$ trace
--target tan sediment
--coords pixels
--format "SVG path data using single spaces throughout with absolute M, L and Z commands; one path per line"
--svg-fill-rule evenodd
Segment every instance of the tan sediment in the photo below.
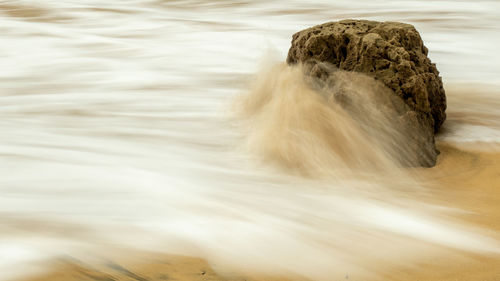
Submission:
M 132 264 L 126 263 L 120 260 L 107 261 L 100 264 L 91 266 L 82 262 L 67 260 L 63 260 L 53 263 L 55 269 L 52 272 L 29 279 L 31 281 L 60 281 L 93 280 L 109 281 L 116 280 L 137 280 L 141 281 L 146 280 L 222 280 L 208 265 L 204 260 L 198 258 L 179 256 L 163 256 L 159 257 L 155 255 L 144 256 L 141 254 L 133 253 L 141 258 L 142 262 L 136 262 Z
M 424 169 L 418 172 L 426 182 L 425 185 L 436 191 L 433 201 L 443 206 L 456 207 L 465 211 L 461 217 L 464 223 L 474 225 L 486 230 L 494 237 L 498 237 L 500 226 L 500 153 L 496 152 L 486 152 L 479 150 L 479 147 L 467 149 L 448 144 L 441 143 L 439 147 L 441 151 L 437 166 L 431 169 Z M 495 254 L 489 255 L 474 254 L 460 251 L 448 250 L 446 255 L 436 256 L 429 260 L 424 260 L 416 264 L 410 265 L 406 268 L 398 268 L 381 274 L 380 280 L 426 280 L 455 281 L 476 280 L 487 281 L 500 280 L 500 256 Z
M 491 236 L 495 237 L 500 229 L 500 152 L 485 152 L 477 149 L 461 148 L 449 144 L 439 143 L 441 153 L 437 165 L 430 169 L 415 168 L 414 172 L 428 188 L 432 189 L 434 194 L 430 201 L 444 207 L 459 208 L 465 211 L 460 217 L 464 225 L 473 225 L 489 231 Z M 228 272 L 218 268 L 217 274 L 204 260 L 192 257 L 157 255 L 140 253 L 134 254 L 134 258 L 127 261 L 113 258 L 95 267 L 72 261 L 59 261 L 53 272 L 22 281 L 42 281 L 115 280 L 178 280 L 182 281 L 201 280 L 306 280 L 301 278 L 288 278 L 264 276 L 252 276 L 248 273 Z M 500 255 L 477 254 L 449 249 L 444 249 L 437 254 L 428 259 L 404 266 L 392 267 L 382 264 L 375 280 L 414 280 L 459 281 L 472 280 L 491 281 L 500 279 Z M 346 276 L 346 280 L 359 280 L 354 276 Z
M 71 19 L 69 17 L 65 16 L 54 15 L 51 11 L 46 9 L 39 6 L 31 5 L 17 5 L 4 3 L 0 3 L 0 14 L 2 13 L 8 16 L 18 18 L 29 21 L 42 22 L 54 22 L 67 20 Z

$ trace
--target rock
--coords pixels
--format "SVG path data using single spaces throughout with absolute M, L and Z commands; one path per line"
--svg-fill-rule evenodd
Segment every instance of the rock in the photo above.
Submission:
M 389 88 L 381 82 L 363 73 L 344 71 L 340 70 L 328 63 L 317 63 L 315 64 L 305 64 L 302 69 L 307 75 L 305 81 L 318 94 L 324 98 L 327 104 L 339 105 L 344 111 L 348 113 L 357 126 L 364 132 L 364 136 L 369 139 L 371 148 L 376 151 L 381 151 L 387 156 L 405 166 L 434 166 L 438 153 L 435 146 L 433 129 L 425 119 L 420 118 L 416 112 L 410 109 L 408 105 Z M 339 128 L 345 124 L 338 124 Z
M 420 147 L 420 154 L 425 155 L 415 164 L 423 166 L 434 166 L 438 152 L 434 144 L 434 133 L 438 131 L 445 119 L 446 99 L 442 81 L 436 66 L 427 56 L 428 50 L 423 44 L 421 37 L 412 25 L 395 22 L 381 22 L 362 20 L 342 20 L 344 21 L 326 23 L 303 30 L 293 35 L 292 44 L 287 57 L 287 64 L 302 63 L 309 64 L 310 74 L 321 79 L 323 74 L 320 68 L 313 66 L 319 63 L 327 63 L 332 64 L 342 70 L 363 73 L 381 82 L 402 99 L 407 106 L 405 112 L 401 112 L 397 122 L 402 122 L 406 127 L 421 131 L 423 135 L 417 137 L 415 146 Z

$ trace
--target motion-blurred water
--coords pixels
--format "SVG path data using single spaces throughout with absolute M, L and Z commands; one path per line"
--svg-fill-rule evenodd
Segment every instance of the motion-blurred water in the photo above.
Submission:
M 394 264 L 400 262 L 397 247 L 403 245 L 409 256 L 415 256 L 415 248 L 395 237 L 404 237 L 456 248 L 478 251 L 499 250 L 494 242 L 453 225 L 444 224 L 431 208 L 408 198 L 427 193 L 404 169 L 391 179 L 381 179 L 369 174 L 341 175 L 327 181 L 290 175 L 271 165 L 258 163 L 244 148 L 244 135 L 230 113 L 231 104 L 237 95 L 247 91 L 261 61 L 271 52 L 276 60 L 285 60 L 293 32 L 319 23 L 347 18 L 357 18 L 408 22 L 416 26 L 430 51 L 429 56 L 441 72 L 448 97 L 448 119 L 440 139 L 447 142 L 500 143 L 500 96 L 496 88 L 499 83 L 500 1 L 225 1 L 51 0 L 35 1 L 0 1 L 0 262 L 1 280 L 26 272 L 27 264 L 67 255 L 77 258 L 101 252 L 96 248 L 114 246 L 199 255 L 214 263 L 228 263 L 299 274 L 314 279 L 324 279 L 327 273 L 342 271 L 371 272 L 367 261 L 381 259 Z M 384 255 L 373 251 L 384 247 Z

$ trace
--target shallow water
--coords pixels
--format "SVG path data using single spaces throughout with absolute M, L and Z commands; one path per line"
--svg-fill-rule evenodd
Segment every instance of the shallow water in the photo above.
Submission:
M 0 279 L 23 273 L 32 262 L 65 256 L 83 259 L 101 252 L 95 248 L 117 246 L 199 255 L 212 263 L 251 266 L 267 271 L 291 272 L 315 279 L 323 279 L 332 272 L 343 274 L 348 270 L 368 274 L 373 271 L 366 263 L 381 258 L 388 263 L 396 264 L 423 254 L 416 241 L 474 251 L 498 251 L 498 244 L 476 231 L 442 221 L 454 211 L 440 211 L 419 201 L 429 193 L 403 169 L 390 180 L 371 173 L 337 174 L 327 181 L 287 173 L 272 164 L 260 162 L 245 149 L 245 136 L 238 121 L 232 117 L 231 106 L 235 98 L 249 89 L 262 61 L 284 61 L 293 32 L 319 23 L 347 18 L 404 21 L 416 26 L 430 51 L 429 56 L 441 72 L 448 97 L 448 118 L 440 140 L 455 143 L 480 142 L 493 145 L 500 142 L 500 99 L 499 86 L 500 1 L 486 1 L 200 1 L 14 1 L 0 2 L 0 237 L 0 270 L 6 273 Z M 365 254 L 381 248 L 388 250 L 386 255 Z M 394 244 L 408 249 L 401 254 Z

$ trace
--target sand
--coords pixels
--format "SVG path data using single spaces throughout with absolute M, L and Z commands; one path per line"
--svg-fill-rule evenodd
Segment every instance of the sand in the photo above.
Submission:
M 481 145 L 466 148 L 442 143 L 438 145 L 441 152 L 436 167 L 429 169 L 415 169 L 415 174 L 424 180 L 425 185 L 436 191 L 430 200 L 443 206 L 458 207 L 465 211 L 460 218 L 464 224 L 470 224 L 489 230 L 491 235 L 498 237 L 500 230 L 500 174 L 500 152 L 485 152 L 480 150 Z M 251 276 L 234 272 L 217 273 L 203 260 L 195 257 L 129 252 L 127 256 L 133 256 L 133 259 L 114 258 L 92 265 L 77 261 L 65 260 L 56 261 L 52 272 L 29 278 L 22 281 L 72 281 L 97 280 L 101 281 L 126 280 L 152 281 L 157 280 L 178 280 L 182 281 L 201 280 L 305 280 L 300 278 L 285 278 L 266 276 Z M 431 258 L 403 267 L 385 269 L 383 264 L 378 280 L 436 280 L 443 281 L 476 280 L 487 281 L 500 280 L 500 255 L 482 255 L 448 249 L 444 249 Z M 346 276 L 345 279 L 358 280 L 355 276 Z
M 427 180 L 428 187 L 436 190 L 439 195 L 434 200 L 444 206 L 458 207 L 466 211 L 461 218 L 465 223 L 475 225 L 490 230 L 492 235 L 500 230 L 500 153 L 485 152 L 480 150 L 481 144 L 466 149 L 442 143 L 439 147 L 441 152 L 436 168 L 419 171 Z M 423 261 L 407 269 L 395 269 L 385 274 L 380 280 L 439 280 L 443 281 L 476 280 L 486 281 L 491 280 L 500 280 L 500 255 L 481 255 L 449 250 L 444 255 L 436 256 L 432 259 Z

